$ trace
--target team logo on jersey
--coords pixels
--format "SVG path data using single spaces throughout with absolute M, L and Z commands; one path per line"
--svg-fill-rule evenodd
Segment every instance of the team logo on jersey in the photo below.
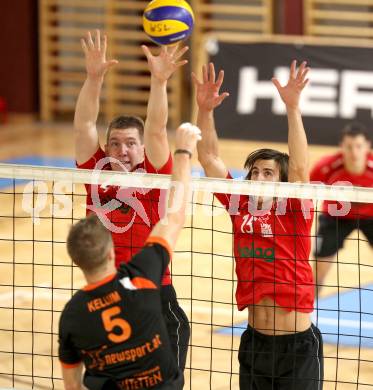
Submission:
M 243 258 L 252 258 L 263 259 L 267 262 L 273 262 L 275 257 L 275 250 L 273 247 L 269 248 L 256 247 L 253 242 L 252 242 L 250 247 L 244 246 L 240 247 L 239 245 L 238 248 L 238 252 L 240 257 Z
M 267 211 L 266 215 L 260 216 L 258 217 L 247 214 L 243 216 L 241 227 L 241 232 L 247 234 L 252 234 L 254 233 L 254 229 L 253 225 L 254 221 L 259 221 L 261 230 L 261 235 L 264 237 L 272 237 L 273 235 L 272 231 L 272 227 L 270 223 L 270 213 L 268 212 Z
M 84 355 L 88 355 L 91 359 L 91 363 L 86 367 L 89 369 L 97 369 L 101 372 L 103 370 L 106 364 L 103 356 L 100 355 L 104 352 L 103 351 L 107 349 L 107 345 L 105 345 L 100 348 L 96 350 L 92 350 L 88 351 L 82 350 L 82 354 Z
M 270 223 L 270 212 L 269 212 L 264 215 L 256 218 L 259 221 L 261 229 L 261 235 L 264 237 L 272 237 L 273 235 L 272 231 L 272 227 Z
M 271 237 L 273 236 L 272 229 L 271 225 L 267 223 L 261 223 L 261 233 L 263 237 Z
M 149 228 L 150 226 L 150 220 L 142 203 L 136 196 L 136 192 L 144 195 L 152 189 L 142 188 L 141 183 L 141 177 L 135 177 L 139 182 L 139 186 L 134 188 L 126 188 L 113 185 L 109 180 L 114 180 L 119 176 L 115 175 L 106 182 L 100 185 L 96 185 L 101 181 L 99 180 L 104 167 L 113 162 L 122 166 L 125 172 L 126 171 L 125 167 L 117 159 L 110 157 L 106 157 L 98 161 L 92 175 L 91 190 L 92 206 L 87 205 L 87 209 L 91 210 L 99 217 L 101 221 L 108 230 L 114 233 L 124 233 L 130 229 L 134 223 L 137 215 L 138 215 Z M 130 211 L 134 211 L 131 219 L 126 225 L 120 227 L 112 223 L 111 218 L 108 217 L 109 214 L 117 209 L 124 214 L 128 214 Z M 103 195 L 103 196 L 99 194 L 99 188 L 105 192 L 116 190 L 115 196 Z M 136 173 L 145 173 L 145 170 L 139 169 Z M 108 202 L 102 204 L 101 200 Z

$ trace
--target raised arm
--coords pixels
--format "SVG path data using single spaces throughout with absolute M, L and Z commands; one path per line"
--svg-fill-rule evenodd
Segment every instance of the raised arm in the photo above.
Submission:
M 202 140 L 198 144 L 198 157 L 207 177 L 227 178 L 228 171 L 224 163 L 219 156 L 218 139 L 214 121 L 214 109 L 220 105 L 229 94 L 225 93 L 219 94 L 220 89 L 224 78 L 224 72 L 220 71 L 216 81 L 214 64 L 210 63 L 208 68 L 203 65 L 203 80 L 201 83 L 193 72 L 192 77 L 196 90 L 196 97 L 198 109 L 197 126 L 201 129 L 202 135 Z
M 108 69 L 117 64 L 116 60 L 106 61 L 107 38 L 105 35 L 101 43 L 100 31 L 96 30 L 94 39 L 93 40 L 90 32 L 87 33 L 86 39 L 82 39 L 81 43 L 85 56 L 87 76 L 78 98 L 75 110 L 74 124 L 75 146 L 75 157 L 78 164 L 86 162 L 97 150 L 99 145 L 99 141 L 96 126 L 97 119 L 99 112 L 99 102 L 104 76 Z
M 306 66 L 306 62 L 302 63 L 297 72 L 296 67 L 296 61 L 293 61 L 290 70 L 290 76 L 287 84 L 283 88 L 277 79 L 273 78 L 272 80 L 286 106 L 288 122 L 288 135 L 289 163 L 288 176 L 289 182 L 309 182 L 309 165 L 308 144 L 299 106 L 299 102 L 301 93 L 309 81 L 306 77 L 309 70 Z
M 150 237 L 154 236 L 164 238 L 173 250 L 180 232 L 184 224 L 185 218 L 185 211 L 189 190 L 191 167 L 191 156 L 195 149 L 197 141 L 201 139 L 200 130 L 196 127 L 189 124 L 183 124 L 176 130 L 176 148 L 174 158 L 172 176 L 172 186 L 169 192 L 166 216 L 156 224 L 151 233 Z
M 155 57 L 146 46 L 141 46 L 147 58 L 150 72 L 151 72 L 151 84 L 144 133 L 144 143 L 147 156 L 152 165 L 157 169 L 162 168 L 167 161 L 170 153 L 167 135 L 168 106 L 167 89 L 167 83 L 170 78 L 178 68 L 186 64 L 188 60 L 179 60 L 187 52 L 188 46 L 181 49 L 176 46 L 171 48 L 163 46 L 159 55 Z

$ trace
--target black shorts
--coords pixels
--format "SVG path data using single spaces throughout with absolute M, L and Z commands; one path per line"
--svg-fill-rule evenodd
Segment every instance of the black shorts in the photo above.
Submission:
M 88 390 L 119 390 L 122 388 L 114 382 L 115 380 L 105 377 L 100 377 L 90 376 L 85 373 L 84 384 Z M 184 383 L 183 372 L 179 371 L 174 378 L 167 381 L 161 385 L 154 387 L 154 389 L 161 390 L 182 390 Z
M 353 231 L 357 229 L 361 230 L 368 240 L 371 246 L 373 246 L 373 219 L 352 219 L 333 217 L 324 214 L 320 214 L 318 222 L 318 229 L 316 241 L 315 252 L 316 258 L 321 257 L 328 257 L 336 254 L 338 250 L 342 248 L 346 237 Z
M 171 284 L 166 286 L 162 286 L 161 291 L 162 310 L 165 321 L 173 352 L 180 370 L 183 371 L 185 367 L 190 335 L 190 328 L 188 319 L 185 313 L 178 303 L 175 290 Z
M 260 333 L 249 326 L 242 335 L 239 350 L 239 361 L 240 365 L 239 378 L 241 390 L 322 390 L 323 384 L 323 345 L 321 333 L 316 326 L 312 325 L 309 329 L 303 332 L 293 334 L 276 336 L 271 336 Z
M 179 371 L 176 377 L 159 386 L 159 390 L 182 390 L 184 386 L 184 377 L 183 372 Z

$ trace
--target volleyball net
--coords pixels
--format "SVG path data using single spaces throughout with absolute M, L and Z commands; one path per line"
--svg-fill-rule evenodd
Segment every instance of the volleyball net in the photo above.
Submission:
M 86 215 L 86 195 L 84 184 L 167 189 L 170 184 L 170 177 L 158 175 L 105 172 L 98 174 L 83 170 L 0 164 L 0 388 L 34 389 L 63 389 L 60 366 L 57 356 L 59 316 L 65 304 L 78 289 L 86 284 L 79 269 L 73 265 L 66 252 L 65 244 L 69 226 Z M 321 204 L 325 199 L 351 203 L 373 203 L 373 189 L 347 186 L 328 186 L 312 184 L 268 183 L 222 180 L 195 177 L 192 181 L 191 201 L 187 211 L 187 221 L 178 242 L 171 268 L 173 279 L 179 302 L 189 317 L 191 334 L 185 377 L 185 389 L 238 389 L 238 349 L 241 335 L 247 325 L 247 310 L 240 312 L 236 308 L 235 293 L 237 283 L 233 250 L 232 224 L 228 214 L 212 193 L 217 193 L 282 198 L 314 199 L 316 213 L 311 239 L 315 243 Z M 312 318 L 323 334 L 324 342 L 324 389 L 373 388 L 373 261 L 372 250 L 366 238 L 358 228 L 354 230 L 340 250 L 321 291 Z M 316 259 L 311 250 L 310 262 L 316 273 Z M 356 215 L 357 224 L 363 219 Z

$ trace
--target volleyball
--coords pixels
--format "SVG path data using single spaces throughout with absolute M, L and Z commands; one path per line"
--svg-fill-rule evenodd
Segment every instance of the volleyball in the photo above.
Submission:
M 160 45 L 171 45 L 187 38 L 192 32 L 194 24 L 194 15 L 191 7 L 186 0 L 154 0 L 149 3 L 144 12 L 143 17 L 143 27 L 145 32 L 152 41 Z

